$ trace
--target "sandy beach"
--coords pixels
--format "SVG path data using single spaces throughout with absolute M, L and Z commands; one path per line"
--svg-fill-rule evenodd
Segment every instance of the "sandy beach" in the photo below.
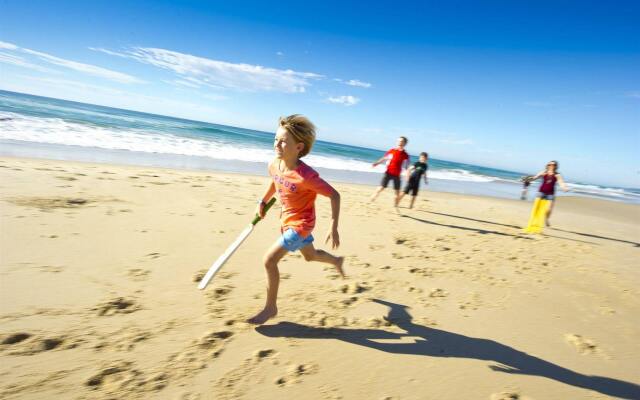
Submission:
M 204 291 L 197 290 L 197 281 L 252 218 L 256 201 L 269 181 L 266 176 L 255 176 L 3 157 L 0 161 L 0 397 L 4 399 L 467 399 L 640 399 L 640 205 L 566 196 L 557 201 L 550 229 L 536 236 L 522 234 L 532 202 L 421 191 L 415 209 L 394 213 L 390 191 L 385 191 L 374 204 L 368 202 L 372 186 L 335 184 L 342 196 L 340 230 L 342 245 L 336 253 L 345 256 L 348 279 L 342 280 L 330 268 L 304 261 L 299 254 L 288 254 L 280 265 L 279 316 L 259 328 L 243 322 L 263 306 L 266 280 L 261 262 L 264 251 L 279 236 L 278 204 Z M 316 245 L 321 248 L 330 215 L 328 199 L 318 198 L 317 207 Z

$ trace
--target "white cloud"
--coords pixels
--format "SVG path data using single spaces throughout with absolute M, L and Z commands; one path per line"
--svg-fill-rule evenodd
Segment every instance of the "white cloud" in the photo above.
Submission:
M 190 81 L 180 79 L 176 79 L 176 80 L 169 81 L 167 80 L 163 80 L 163 82 L 167 83 L 174 86 L 180 86 L 192 88 L 196 88 L 196 89 L 201 87 L 202 86 L 198 84 Z
M 278 51 L 277 53 L 276 51 L 276 55 L 281 56 L 285 55 L 284 54 L 282 51 Z
M 16 50 L 18 47 L 15 45 L 14 44 L 1 41 L 0 42 L 0 49 Z
M 59 66 L 106 79 L 122 83 L 143 83 L 143 81 L 130 75 L 89 64 L 82 63 L 57 57 L 49 54 L 25 48 L 20 47 L 14 44 L 5 42 L 0 42 L 0 48 L 27 54 L 47 63 Z M 28 68 L 34 68 L 24 65 L 22 65 Z M 34 64 L 29 63 L 32 67 Z
M 360 99 L 356 97 L 349 95 L 345 96 L 339 96 L 326 98 L 329 102 L 338 104 L 342 104 L 346 106 L 352 106 L 360 102 Z
M 102 48 L 87 47 L 89 48 L 89 49 L 97 52 L 101 52 L 109 55 L 121 57 L 126 58 L 128 57 L 124 54 L 112 51 Z
M 631 92 L 627 93 L 627 97 L 635 98 L 640 99 L 640 91 L 634 91 L 636 92 Z
M 369 88 L 373 85 L 371 83 L 365 82 L 356 79 L 352 79 L 344 82 L 346 85 L 365 88 Z
M 174 115 L 178 117 L 202 120 L 201 115 L 212 115 L 219 114 L 219 110 L 208 105 L 182 101 L 169 98 L 146 95 L 72 80 L 46 77 L 18 76 L 25 80 L 38 83 L 54 91 L 55 97 L 74 101 L 78 101 L 93 104 L 104 104 L 109 106 L 154 113 L 165 115 Z M 35 94 L 53 97 L 53 93 L 33 93 Z M 15 89 L 21 92 L 29 93 L 29 90 Z
M 27 62 L 24 58 L 14 55 L 0 52 L 0 62 L 30 69 L 35 70 L 46 73 L 59 73 L 59 71 L 54 70 L 31 63 Z
M 46 62 L 95 76 L 122 83 L 142 83 L 144 82 L 130 75 L 123 73 L 92 65 L 69 60 L 64 59 L 50 55 L 49 54 L 23 48 L 22 51 L 35 56 Z
M 228 88 L 243 91 L 272 91 L 288 93 L 303 93 L 313 80 L 325 78 L 321 75 L 307 72 L 299 72 L 288 69 L 284 70 L 242 63 L 234 63 L 195 56 L 166 49 L 135 47 L 124 52 L 116 52 L 103 49 L 91 48 L 94 50 L 117 56 L 130 58 L 160 68 L 169 70 L 194 83 L 217 88 Z

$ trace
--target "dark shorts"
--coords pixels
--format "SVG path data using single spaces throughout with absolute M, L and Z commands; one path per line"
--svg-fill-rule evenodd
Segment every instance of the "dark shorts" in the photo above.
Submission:
M 409 179 L 404 189 L 404 193 L 407 194 L 411 193 L 412 196 L 417 196 L 420 184 L 420 180 L 419 178 L 417 179 Z
M 380 186 L 386 188 L 388 185 L 389 181 L 393 181 L 393 184 L 394 190 L 399 191 L 400 189 L 400 177 L 398 176 L 391 175 L 385 172 L 385 173 L 382 179 Z
M 553 200 L 555 199 L 555 195 L 553 194 L 547 194 L 540 192 L 538 192 L 537 197 L 543 200 Z

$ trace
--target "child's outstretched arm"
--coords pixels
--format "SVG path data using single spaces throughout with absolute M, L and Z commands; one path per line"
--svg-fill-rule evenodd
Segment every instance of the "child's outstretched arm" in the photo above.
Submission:
M 264 208 L 269 199 L 275 194 L 275 185 L 273 181 L 271 181 L 267 189 L 264 194 L 259 201 L 259 202 L 256 208 L 256 214 L 260 216 L 260 218 L 264 218 L 265 216 Z
M 330 195 L 332 215 L 332 219 L 331 226 L 327 234 L 326 238 L 325 243 L 331 241 L 331 245 L 333 249 L 339 248 L 340 242 L 338 230 L 338 226 L 340 211 L 340 195 L 333 187 Z

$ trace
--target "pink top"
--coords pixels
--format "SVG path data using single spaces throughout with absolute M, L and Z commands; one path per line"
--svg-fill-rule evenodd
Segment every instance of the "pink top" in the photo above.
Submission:
M 317 193 L 329 197 L 333 192 L 333 188 L 319 176 L 319 174 L 301 160 L 295 170 L 282 172 L 279 169 L 280 160 L 276 159 L 269 164 L 268 170 L 273 179 L 278 196 L 282 205 L 281 220 L 281 231 L 283 232 L 289 228 L 292 228 L 303 237 L 307 237 L 312 231 L 315 225 L 315 209 L 314 204 Z

